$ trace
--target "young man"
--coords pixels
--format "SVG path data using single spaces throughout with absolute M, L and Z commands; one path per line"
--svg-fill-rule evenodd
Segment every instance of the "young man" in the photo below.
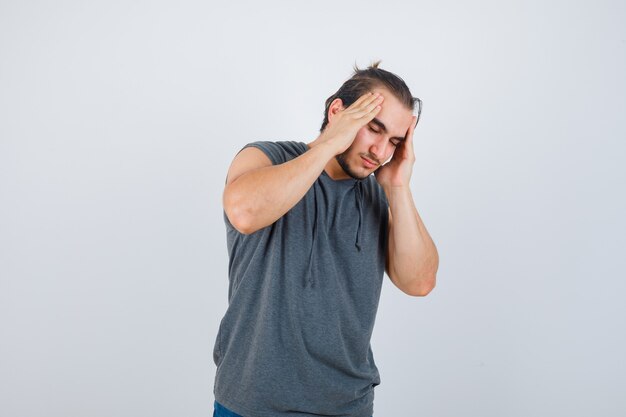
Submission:
M 401 291 L 414 296 L 425 296 L 434 288 L 439 255 L 415 207 L 409 185 L 414 163 L 413 132 L 418 119 L 413 113 L 415 104 L 422 106 L 399 77 L 378 67 L 378 62 L 364 70 L 356 68 L 353 76 L 327 101 L 320 135 L 311 142 L 254 142 L 245 146 L 234 159 L 228 173 L 223 198 L 229 257 L 229 307 L 220 324 L 214 350 L 214 360 L 217 366 L 215 385 L 215 416 L 273 417 L 336 416 L 369 417 L 373 414 L 374 387 L 381 383 L 370 345 L 384 271 Z

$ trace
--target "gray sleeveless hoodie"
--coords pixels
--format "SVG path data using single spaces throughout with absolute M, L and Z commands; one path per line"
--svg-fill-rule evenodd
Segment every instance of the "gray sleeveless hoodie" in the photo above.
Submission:
M 213 355 L 217 367 L 214 388 L 215 400 L 243 417 L 290 417 L 323 416 L 368 417 L 373 413 L 374 387 L 381 383 L 370 345 L 382 284 L 386 253 L 388 222 L 388 204 L 383 190 L 372 175 L 363 180 L 333 180 L 324 171 L 301 200 L 275 223 L 249 235 L 238 233 L 224 213 L 229 257 L 229 306 L 220 324 Z M 253 142 L 244 147 L 254 146 L 263 151 L 276 166 L 307 152 L 306 144 L 299 142 Z

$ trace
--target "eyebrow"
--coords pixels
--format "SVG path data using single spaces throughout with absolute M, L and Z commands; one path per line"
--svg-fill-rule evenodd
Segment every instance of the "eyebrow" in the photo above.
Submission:
M 379 120 L 380 119 L 374 118 L 371 121 L 371 123 L 373 123 L 379 127 L 383 132 L 387 133 L 387 129 L 384 123 Z M 407 138 L 403 137 L 396 136 L 389 139 L 396 139 L 401 140 L 401 141 L 406 139 Z

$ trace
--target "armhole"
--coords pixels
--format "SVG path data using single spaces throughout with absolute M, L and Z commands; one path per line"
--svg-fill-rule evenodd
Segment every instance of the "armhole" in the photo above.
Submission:
M 286 162 L 285 154 L 281 147 L 277 144 L 273 142 L 263 141 L 259 141 L 257 142 L 253 142 L 246 145 L 238 152 L 240 152 L 247 148 L 253 147 L 258 149 L 262 151 L 269 159 L 273 165 L 277 165 Z

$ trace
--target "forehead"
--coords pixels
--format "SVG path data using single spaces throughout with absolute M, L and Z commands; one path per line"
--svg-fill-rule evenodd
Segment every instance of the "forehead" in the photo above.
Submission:
M 390 136 L 397 136 L 404 137 L 412 121 L 413 112 L 402 104 L 388 89 L 381 87 L 376 87 L 371 90 L 375 93 L 380 93 L 384 98 L 380 112 L 375 117 L 383 123 L 384 123 Z

